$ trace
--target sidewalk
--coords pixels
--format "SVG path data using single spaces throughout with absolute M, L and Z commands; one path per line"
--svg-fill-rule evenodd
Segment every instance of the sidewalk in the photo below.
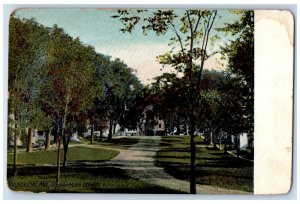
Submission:
M 154 158 L 156 153 L 159 149 L 159 145 L 161 138 L 160 136 L 147 137 L 141 137 L 139 142 L 128 149 L 121 152 L 118 156 L 114 158 L 110 161 L 106 162 L 109 166 L 120 168 L 126 171 L 129 176 L 136 178 L 148 183 L 158 185 L 163 187 L 181 191 L 189 194 L 189 181 L 177 179 L 169 174 L 165 172 L 163 168 L 155 166 L 154 163 Z M 208 185 L 203 185 L 197 184 L 196 188 L 198 194 L 251 194 L 244 191 L 224 189 Z
M 242 156 L 239 156 L 238 158 L 237 154 L 236 154 L 231 151 L 227 150 L 227 152 L 231 155 L 240 159 L 252 162 L 254 162 L 254 160 L 249 159 Z M 217 143 L 216 145 L 219 150 L 225 149 L 221 147 L 220 147 L 219 143 L 218 145 Z

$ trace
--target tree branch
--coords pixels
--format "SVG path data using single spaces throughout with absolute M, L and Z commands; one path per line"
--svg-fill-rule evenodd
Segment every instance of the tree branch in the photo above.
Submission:
M 207 36 L 206 43 L 204 48 L 205 52 L 204 55 L 204 59 L 202 63 L 204 64 L 205 57 L 206 53 L 207 46 L 209 39 L 209 35 L 211 30 L 214 23 L 215 18 L 217 14 L 217 13 L 216 9 L 214 12 L 214 16 L 211 22 L 210 23 L 211 17 L 213 14 L 210 16 L 208 23 L 208 29 L 207 34 L 206 38 Z M 201 66 L 200 69 L 201 73 L 203 69 L 203 66 Z
M 201 16 L 201 12 L 199 9 L 198 13 L 198 17 L 196 25 L 194 31 L 195 34 L 198 28 L 199 23 L 200 23 Z
M 170 24 L 172 27 L 167 26 L 176 34 L 176 35 L 180 44 L 181 49 L 182 53 L 184 53 L 184 49 L 181 37 L 180 36 L 178 33 L 178 32 L 175 27 L 173 23 L 170 22 Z
M 211 14 L 209 18 L 209 20 L 206 27 L 205 32 L 206 35 L 203 40 L 202 49 L 201 63 L 199 73 L 198 72 L 197 87 L 201 86 L 200 85 L 201 77 L 204 66 L 204 61 L 206 60 L 205 58 L 207 46 L 210 32 L 214 23 L 215 18 L 217 14 L 217 12 L 215 9 L 214 13 Z M 211 19 L 212 15 L 214 15 L 214 16 L 211 22 Z M 200 99 L 198 98 L 196 103 L 198 103 Z M 205 45 L 203 48 L 204 43 L 205 41 Z
M 188 9 L 186 12 L 189 24 L 191 36 L 190 51 L 190 53 L 192 53 L 193 47 L 193 39 L 194 41 L 193 36 L 194 38 L 193 31 L 193 27 L 192 22 L 190 18 L 190 13 L 189 15 Z

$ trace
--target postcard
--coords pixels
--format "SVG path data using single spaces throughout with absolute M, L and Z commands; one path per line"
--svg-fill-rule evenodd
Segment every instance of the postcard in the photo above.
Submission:
M 9 18 L 8 37 L 8 79 L 7 150 L 7 188 L 16 194 L 29 193 L 128 193 L 151 194 L 225 194 L 242 195 L 265 194 L 284 194 L 289 192 L 292 184 L 293 94 L 294 46 L 294 19 L 290 11 L 266 10 L 178 9 L 154 9 L 54 8 L 19 8 L 12 12 Z

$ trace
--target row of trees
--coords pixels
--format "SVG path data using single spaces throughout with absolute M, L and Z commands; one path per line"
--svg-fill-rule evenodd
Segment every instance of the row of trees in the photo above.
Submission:
M 8 143 L 14 142 L 14 169 L 17 170 L 17 141 L 21 133 L 27 130 L 27 152 L 31 151 L 33 129 L 39 129 L 47 132 L 46 137 L 45 148 L 50 149 L 50 134 L 54 135 L 57 146 L 57 182 L 59 181 L 60 171 L 60 147 L 62 142 L 64 151 L 63 166 L 66 166 L 68 147 L 72 136 L 75 132 L 82 133 L 86 131 L 86 125 L 88 121 L 92 132 L 90 142 L 93 143 L 94 137 L 94 129 L 102 131 L 109 127 L 108 141 L 112 138 L 113 127 L 118 123 L 125 127 L 130 110 L 130 105 L 125 106 L 138 97 L 143 87 L 131 69 L 119 59 L 113 60 L 109 57 L 95 52 L 93 47 L 85 45 L 77 38 L 73 38 L 64 32 L 64 30 L 56 26 L 49 28 L 41 25 L 32 20 L 19 19 L 12 15 L 10 20 L 9 35 L 9 113 L 10 117 L 9 134 L 13 137 Z
M 195 130 L 206 127 L 217 133 L 221 129 L 230 133 L 246 132 L 253 133 L 253 113 L 254 39 L 253 35 L 254 27 L 254 16 L 253 11 L 234 11 L 241 19 L 231 24 L 226 23 L 220 28 L 213 27 L 222 16 L 215 10 L 119 10 L 117 14 L 112 17 L 120 20 L 124 26 L 120 31 L 132 33 L 139 24 L 145 34 L 153 30 L 158 36 L 173 33 L 169 43 L 172 47 L 170 51 L 157 57 L 157 61 L 164 65 L 171 66 L 184 75 L 180 79 L 177 74 L 166 73 L 156 78 L 156 82 L 149 87 L 144 88 L 131 70 L 120 59 L 112 60 L 108 57 L 95 52 L 94 48 L 83 44 L 78 38 L 74 39 L 56 26 L 49 28 L 42 26 L 31 20 L 21 20 L 12 16 L 10 21 L 9 44 L 9 113 L 12 117 L 10 132 L 14 139 L 14 166 L 16 170 L 17 158 L 17 140 L 22 130 L 26 129 L 28 133 L 27 142 L 27 150 L 31 151 L 32 130 L 36 128 L 48 131 L 47 137 L 46 148 L 49 148 L 49 137 L 51 133 L 55 136 L 58 146 L 57 162 L 58 169 L 57 182 L 59 178 L 60 164 L 59 152 L 62 141 L 64 152 L 64 165 L 66 165 L 67 153 L 70 140 L 74 132 L 81 133 L 85 131 L 85 125 L 88 120 L 91 127 L 91 144 L 94 139 L 93 135 L 94 129 L 103 130 L 109 128 L 108 140 L 110 139 L 117 123 L 124 127 L 135 127 L 140 124 L 145 105 L 150 104 L 154 106 L 154 111 L 158 117 L 163 119 L 169 128 L 185 123 L 189 127 L 191 156 L 190 169 L 190 193 L 196 193 L 195 163 L 196 159 Z M 219 51 L 228 62 L 228 68 L 227 72 L 208 71 L 204 70 L 206 60 Z M 213 44 L 220 41 L 219 35 L 231 35 L 229 42 L 222 47 Z
M 203 117 L 211 107 L 214 107 L 215 101 L 219 100 L 231 107 L 236 104 L 230 104 L 231 100 L 224 102 L 224 97 L 220 99 L 216 93 L 212 90 L 208 91 L 206 87 L 207 85 L 203 78 L 203 73 L 205 61 L 217 52 L 222 52 L 225 59 L 227 57 L 229 70 L 244 84 L 247 89 L 241 97 L 247 99 L 240 107 L 247 106 L 238 112 L 238 118 L 242 121 L 247 117 L 250 128 L 253 127 L 253 87 L 254 65 L 253 61 L 254 57 L 254 15 L 253 11 L 234 11 L 241 18 L 233 23 L 224 23 L 223 27 L 215 28 L 215 22 L 225 16 L 219 15 L 217 10 L 119 10 L 117 14 L 111 17 L 116 18 L 122 22 L 124 27 L 119 30 L 125 32 L 132 33 L 138 25 L 145 34 L 152 31 L 159 36 L 173 33 L 169 43 L 172 47 L 168 52 L 157 57 L 157 61 L 163 65 L 167 65 L 171 66 L 183 74 L 183 79 L 178 82 L 175 75 L 166 74 L 158 78 L 154 90 L 156 98 L 163 97 L 167 97 L 167 104 L 170 104 L 178 114 L 176 114 L 178 121 L 183 113 L 190 127 L 190 148 L 191 152 L 190 173 L 190 193 L 196 194 L 196 168 L 195 164 L 196 160 L 196 154 L 195 133 L 197 122 L 202 126 L 207 123 L 207 116 Z M 221 50 L 219 46 L 208 46 L 220 38 L 220 33 L 231 36 L 230 41 Z M 221 127 L 227 123 L 227 125 L 232 121 L 224 122 L 223 120 L 233 114 L 225 111 L 224 113 L 218 113 L 218 116 L 223 114 L 224 117 L 213 117 L 210 121 L 211 125 L 216 118 L 221 118 L 217 120 Z M 178 92 L 175 96 L 176 100 L 163 92 L 170 93 Z M 162 105 L 157 108 L 167 112 L 169 109 Z M 164 112 L 166 122 L 171 115 Z M 225 74 L 224 79 L 229 77 Z M 231 129 L 237 130 L 237 127 Z
M 198 92 L 200 98 L 199 105 L 195 109 L 195 121 L 197 129 L 201 131 L 207 129 L 217 135 L 221 131 L 227 132 L 228 134 L 235 135 L 244 132 L 251 132 L 251 124 L 245 116 L 246 108 L 247 98 L 242 96 L 247 95 L 247 88 L 240 79 L 229 72 L 228 71 L 204 70 L 201 82 L 202 85 Z M 153 112 L 156 116 L 164 121 L 167 134 L 173 131 L 176 127 L 177 133 L 179 135 L 182 126 L 187 127 L 189 130 L 190 124 L 188 118 L 188 105 L 185 100 L 186 91 L 185 86 L 186 78 L 180 78 L 174 74 L 165 73 L 161 76 L 157 77 L 155 82 L 151 86 L 147 87 L 147 94 L 145 99 L 145 103 L 153 106 Z

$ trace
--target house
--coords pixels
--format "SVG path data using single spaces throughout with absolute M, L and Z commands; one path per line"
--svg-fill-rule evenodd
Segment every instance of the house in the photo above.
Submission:
M 239 149 L 241 150 L 245 150 L 248 146 L 248 134 L 246 133 L 243 133 L 239 134 Z

